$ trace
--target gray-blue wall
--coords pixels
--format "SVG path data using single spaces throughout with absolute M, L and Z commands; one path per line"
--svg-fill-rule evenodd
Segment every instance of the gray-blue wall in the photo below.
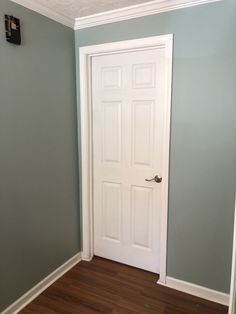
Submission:
M 79 224 L 77 166 L 76 111 L 74 37 L 74 31 L 59 24 L 5 0 L 0 0 L 0 7 L 0 311 L 14 301 L 33 286 L 80 250 L 79 237 Z M 14 15 L 22 19 L 23 46 L 17 47 L 5 42 L 4 25 L 4 13 Z
M 174 33 L 173 94 L 171 132 L 169 212 L 168 251 L 168 275 L 183 280 L 191 282 L 224 292 L 229 292 L 235 190 L 236 190 L 236 42 L 236 2 L 232 0 L 224 1 L 160 14 L 76 31 L 76 38 L 77 60 L 79 57 L 78 48 L 83 46 L 108 42 Z M 79 78 L 79 65 L 77 61 L 77 69 Z
M 18 47 L 5 43 L 3 19 L 0 29 L 0 250 L 0 311 L 14 301 L 56 268 L 80 250 L 78 199 L 75 79 L 74 34 L 72 30 L 5 0 L 0 1 L 0 15 L 13 14 L 22 19 L 23 45 Z M 225 1 L 88 29 L 76 31 L 76 47 L 107 42 L 174 33 L 173 97 L 172 106 L 170 188 L 168 246 L 168 275 L 228 293 L 230 272 L 233 220 L 234 198 L 236 187 L 236 63 L 235 59 L 236 51 L 236 4 L 234 0 Z

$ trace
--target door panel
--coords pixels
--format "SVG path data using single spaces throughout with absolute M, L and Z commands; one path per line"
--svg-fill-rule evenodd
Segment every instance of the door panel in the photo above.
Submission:
M 103 142 L 102 140 L 103 146 L 103 162 L 110 162 L 121 163 L 121 103 L 116 101 L 111 102 L 102 102 L 103 110 Z
M 156 71 L 155 67 L 155 63 L 143 64 L 142 63 L 140 64 L 133 65 L 132 69 L 133 75 L 133 88 L 154 88 L 155 86 L 155 82 L 156 74 L 155 76 Z
M 103 181 L 102 202 L 102 219 L 103 223 L 102 225 L 103 231 L 102 229 L 103 237 L 107 240 L 113 240 L 120 242 L 121 212 L 121 185 L 116 183 L 104 182 Z
M 137 186 L 132 186 L 131 189 L 132 196 L 131 209 L 131 213 L 132 217 L 131 221 L 132 235 L 132 245 L 138 248 L 142 248 L 151 249 L 152 222 L 153 195 L 152 197 L 153 192 L 152 188 L 143 187 Z
M 132 160 L 134 166 L 143 166 L 152 167 L 152 159 L 153 155 L 152 152 L 152 148 L 154 144 L 153 123 L 153 100 L 137 100 L 132 102 L 132 114 L 131 118 L 132 128 Z

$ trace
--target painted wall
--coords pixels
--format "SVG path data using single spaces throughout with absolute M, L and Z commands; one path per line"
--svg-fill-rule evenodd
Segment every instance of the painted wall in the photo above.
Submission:
M 0 311 L 11 303 L 80 250 L 79 239 L 79 227 L 77 165 L 76 112 L 74 38 L 74 31 L 59 24 L 25 9 L 6 0 L 0 0 L 0 142 Z M 5 42 L 4 25 L 4 13 L 16 15 L 22 20 L 23 46 L 17 47 Z
M 174 37 L 173 94 L 172 109 L 170 169 L 169 212 L 168 251 L 168 275 L 183 280 L 225 292 L 229 292 L 233 225 L 234 199 L 236 187 L 236 107 L 235 103 L 236 95 L 236 42 L 235 38 L 236 24 L 236 2 L 232 0 L 226 0 L 221 2 L 189 8 L 107 25 L 76 31 L 76 38 L 77 58 L 79 58 L 78 48 L 83 46 L 130 39 L 173 33 Z M 77 61 L 77 69 L 79 78 L 79 66 Z

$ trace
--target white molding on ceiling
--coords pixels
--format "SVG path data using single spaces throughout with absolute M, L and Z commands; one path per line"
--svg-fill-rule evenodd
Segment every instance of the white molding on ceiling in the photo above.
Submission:
M 27 8 L 40 14 L 58 22 L 71 28 L 75 28 L 74 27 L 75 22 L 74 19 L 59 13 L 58 13 L 51 9 L 37 3 L 31 0 L 10 0 L 10 1 L 18 4 Z
M 179 9 L 186 8 L 193 6 L 215 2 L 221 1 L 223 0 L 155 0 L 147 2 L 118 9 L 106 11 L 101 13 L 95 14 L 74 19 L 57 12 L 43 5 L 38 4 L 31 0 L 9 0 L 47 17 L 76 30 L 111 23 L 146 16 Z
M 75 20 L 75 24 L 74 28 L 75 30 L 111 23 L 131 19 L 146 16 L 160 13 L 189 7 L 204 4 L 220 1 L 223 0 L 155 0 L 144 3 L 123 8 L 104 12 L 88 16 L 77 18 Z

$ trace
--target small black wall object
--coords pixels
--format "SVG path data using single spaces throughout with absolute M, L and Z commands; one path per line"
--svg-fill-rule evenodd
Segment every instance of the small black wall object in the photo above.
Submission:
M 21 38 L 20 25 L 20 21 L 19 19 L 9 15 L 5 15 L 5 24 L 6 36 L 6 40 L 10 43 L 18 45 L 22 44 L 21 43 Z

